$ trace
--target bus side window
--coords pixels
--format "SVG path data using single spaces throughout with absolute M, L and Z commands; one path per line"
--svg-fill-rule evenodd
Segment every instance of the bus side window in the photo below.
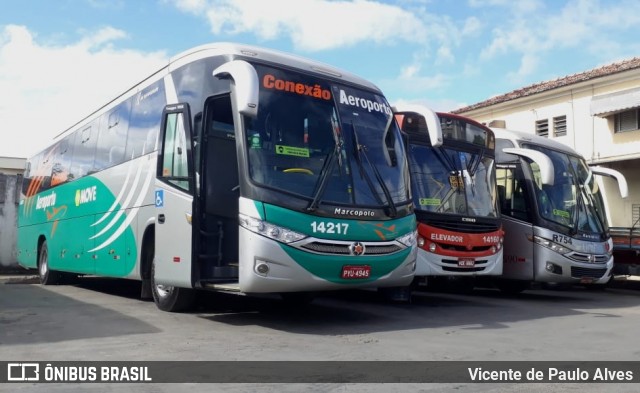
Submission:
M 129 160 L 150 153 L 156 149 L 156 144 L 162 116 L 162 110 L 166 104 L 164 85 L 163 81 L 161 80 L 140 91 L 135 97 L 131 105 L 131 110 L 126 145 L 125 160 Z
M 189 191 L 188 170 L 188 150 L 186 132 L 184 126 L 184 118 L 183 113 L 168 113 L 166 119 L 163 149 L 163 156 L 161 177 L 163 177 L 170 183 L 186 191 Z
M 69 171 L 71 163 L 71 159 L 73 150 L 73 141 L 76 134 L 71 134 L 61 140 L 57 146 L 56 153 L 53 158 L 53 163 L 51 171 L 51 187 L 73 180 L 73 178 L 69 176 Z
M 94 164 L 95 149 L 97 140 L 97 122 L 93 122 L 88 126 L 76 131 L 75 133 L 73 153 L 73 158 L 70 171 L 70 175 L 75 179 L 91 174 Z
M 506 186 L 504 185 L 498 185 L 497 188 L 498 199 L 499 201 L 501 212 L 503 214 L 508 214 L 510 211 L 510 207 L 506 200 Z
M 94 171 L 98 171 L 104 169 L 117 165 L 125 161 L 125 151 L 129 124 L 130 110 L 130 103 L 131 99 L 128 99 L 103 116 L 100 121 L 101 125 L 98 137 L 94 167 Z
M 502 215 L 509 216 L 521 220 L 530 221 L 529 209 L 526 201 L 526 197 L 523 182 L 515 176 L 518 169 L 506 167 L 497 169 L 497 175 L 498 193 Z

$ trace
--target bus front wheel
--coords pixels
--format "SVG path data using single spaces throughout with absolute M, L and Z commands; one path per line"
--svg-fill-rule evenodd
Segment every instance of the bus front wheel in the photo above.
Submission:
M 46 240 L 44 240 L 40 248 L 40 251 L 38 259 L 38 269 L 39 273 L 40 281 L 42 285 L 57 285 L 60 281 L 60 273 L 56 271 L 51 270 L 49 266 L 48 259 L 48 248 Z
M 155 257 L 152 263 L 151 278 L 151 284 L 152 294 L 155 304 L 160 310 L 170 312 L 180 312 L 189 310 L 194 306 L 196 297 L 195 290 L 188 288 L 183 288 L 165 285 L 156 283 L 155 278 L 155 266 L 156 262 Z

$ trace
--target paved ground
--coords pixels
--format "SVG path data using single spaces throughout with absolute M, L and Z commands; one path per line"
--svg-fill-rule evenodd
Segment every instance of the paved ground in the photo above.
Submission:
M 132 282 L 99 278 L 84 278 L 78 285 L 44 287 L 33 283 L 33 276 L 0 278 L 0 360 L 34 360 L 43 361 L 68 360 L 97 361 L 120 360 L 385 360 L 465 360 L 480 361 L 503 360 L 576 361 L 639 360 L 638 331 L 640 324 L 640 293 L 637 282 L 618 283 L 616 288 L 603 291 L 589 291 L 579 287 L 572 290 L 534 290 L 515 296 L 506 296 L 494 290 L 478 290 L 469 295 L 421 292 L 414 295 L 412 304 L 389 304 L 373 292 L 351 292 L 327 295 L 304 307 L 290 307 L 275 299 L 260 299 L 220 294 L 205 294 L 195 312 L 174 315 L 158 311 L 153 303 L 137 299 L 139 286 Z M 565 385 L 433 384 L 367 385 L 363 384 L 265 385 L 234 385 L 188 385 L 190 391 L 346 392 L 387 391 L 529 391 L 533 389 L 560 391 L 631 391 L 632 385 L 569 384 Z M 185 385 L 65 385 L 46 385 L 47 391 L 174 391 L 184 389 Z M 22 384 L 0 387 L 4 391 L 31 391 L 43 387 Z

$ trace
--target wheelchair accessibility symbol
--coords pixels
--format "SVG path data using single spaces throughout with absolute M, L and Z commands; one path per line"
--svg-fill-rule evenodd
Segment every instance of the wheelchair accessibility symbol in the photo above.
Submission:
M 157 208 L 162 207 L 163 207 L 164 203 L 164 190 L 156 190 L 155 193 L 155 205 Z

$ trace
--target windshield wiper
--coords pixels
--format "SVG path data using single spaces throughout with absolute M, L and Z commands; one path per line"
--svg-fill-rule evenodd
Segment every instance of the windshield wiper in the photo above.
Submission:
M 605 227 L 603 220 L 601 218 L 600 214 L 598 214 L 598 208 L 595 202 L 595 197 L 591 193 L 586 190 L 584 186 L 578 186 L 579 192 L 582 196 L 578 198 L 578 202 L 582 202 L 584 215 L 587 215 L 586 219 L 589 220 L 590 213 L 594 215 L 596 221 L 600 227 L 600 231 L 603 232 Z M 578 216 L 580 215 L 581 210 L 578 208 Z M 576 232 L 579 230 L 578 225 L 576 225 Z M 579 222 L 579 218 L 580 217 L 576 217 L 577 222 Z M 588 209 L 590 205 L 592 208 Z M 588 200 L 588 203 L 584 200 Z
M 450 187 L 447 193 L 444 197 L 442 201 L 441 200 L 440 205 L 436 211 L 437 212 L 442 212 L 444 209 L 445 203 L 449 201 L 449 199 L 459 190 L 454 189 L 451 187 Z M 458 213 L 456 210 L 455 213 Z
M 322 167 L 315 191 L 313 195 L 313 199 L 307 207 L 307 211 L 314 211 L 317 209 L 320 198 L 324 191 L 328 182 L 329 174 L 332 172 L 335 160 L 335 157 L 339 155 L 340 149 L 340 145 L 336 145 L 332 152 L 330 152 L 325 160 L 323 167 Z
M 337 133 L 337 125 L 335 124 L 333 119 L 331 119 L 333 136 L 334 136 L 334 149 L 326 157 L 314 192 L 312 200 L 307 207 L 307 211 L 313 212 L 317 209 L 320 199 L 323 194 L 329 179 L 329 174 L 333 171 L 334 163 L 337 159 L 340 166 L 342 166 L 342 161 L 340 155 L 343 144 L 340 140 Z
M 366 171 L 363 167 L 361 161 L 361 154 L 365 158 L 369 166 L 372 170 L 386 198 L 390 211 L 390 216 L 393 217 L 397 216 L 397 210 L 390 192 L 377 168 L 372 164 L 366 152 L 367 146 L 360 144 L 355 124 L 354 124 L 352 120 L 351 125 L 352 125 L 355 151 L 355 157 L 361 174 L 365 179 L 371 190 L 380 203 L 378 193 L 371 181 Z

